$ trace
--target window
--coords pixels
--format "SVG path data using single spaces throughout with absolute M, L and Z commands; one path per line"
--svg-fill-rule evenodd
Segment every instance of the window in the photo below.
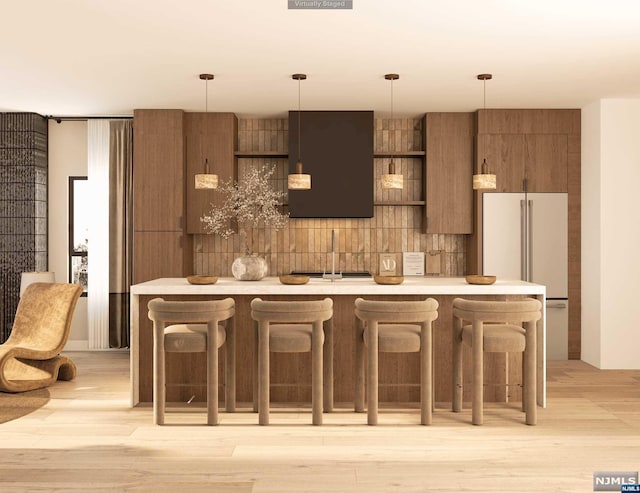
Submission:
M 91 203 L 89 194 L 87 177 L 69 176 L 69 238 L 68 242 L 69 248 L 69 282 L 79 284 L 83 286 L 83 292 L 82 296 L 87 296 L 88 278 L 87 270 L 88 264 L 88 229 L 90 218 Z

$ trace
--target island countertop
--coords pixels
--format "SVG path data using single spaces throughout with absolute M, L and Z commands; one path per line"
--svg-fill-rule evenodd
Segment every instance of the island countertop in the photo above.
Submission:
M 333 281 L 312 277 L 306 285 L 287 285 L 280 282 L 278 277 L 266 277 L 259 281 L 239 281 L 232 278 L 219 278 L 215 284 L 205 285 L 190 285 L 185 278 L 160 278 L 131 286 L 131 294 L 136 295 L 325 295 L 449 295 L 469 296 L 474 295 L 529 295 L 544 296 L 546 292 L 545 286 L 518 280 L 498 280 L 492 285 L 480 285 L 468 284 L 463 277 L 425 277 L 421 276 L 411 277 L 407 276 L 401 285 L 378 285 L 371 277 L 345 278 Z
M 349 399 L 351 390 L 352 356 L 349 352 L 352 342 L 353 302 L 358 296 L 380 299 L 413 299 L 431 296 L 440 301 L 439 318 L 434 325 L 438 334 L 435 340 L 435 363 L 438 376 L 436 383 L 436 397 L 445 402 L 450 394 L 450 348 L 451 304 L 455 297 L 490 299 L 526 296 L 535 297 L 543 303 L 543 315 L 538 327 L 537 339 L 538 353 L 538 405 L 546 405 L 546 378 L 545 349 L 546 331 L 545 314 L 546 286 L 518 280 L 498 280 L 492 285 L 475 285 L 467 283 L 464 277 L 440 277 L 406 276 L 403 283 L 398 285 L 379 285 L 370 277 L 349 277 L 333 281 L 312 277 L 306 285 L 283 285 L 277 277 L 266 277 L 259 281 L 239 281 L 232 278 L 219 278 L 215 284 L 205 285 L 190 284 L 186 278 L 161 278 L 131 285 L 131 402 L 132 406 L 151 400 L 152 361 L 151 356 L 152 345 L 151 326 L 147 314 L 147 303 L 153 296 L 177 300 L 218 298 L 230 296 L 236 300 L 236 323 L 239 339 L 237 347 L 244 348 L 237 356 L 238 398 L 245 401 L 250 400 L 252 376 L 253 335 L 251 331 L 250 302 L 254 297 L 304 299 L 310 296 L 332 297 L 334 301 L 335 326 L 339 328 L 336 332 L 335 355 L 336 374 L 343 376 L 335 384 L 337 397 L 344 402 Z M 172 371 L 177 373 L 177 381 L 201 381 L 205 378 L 204 369 L 193 370 L 191 361 L 173 363 Z M 275 368 L 286 378 L 305 366 L 303 362 L 291 367 Z M 177 396 L 179 391 L 198 395 L 197 399 L 203 398 L 199 393 L 202 389 L 182 386 L 174 390 Z M 398 381 L 412 374 L 412 369 L 406 368 L 399 373 Z M 496 371 L 504 373 L 503 362 L 495 362 Z M 520 365 L 512 362 L 509 369 L 516 371 Z M 410 365 L 403 360 L 398 364 L 402 367 Z M 184 356 L 169 354 L 169 358 Z M 180 395 L 175 400 L 185 397 Z

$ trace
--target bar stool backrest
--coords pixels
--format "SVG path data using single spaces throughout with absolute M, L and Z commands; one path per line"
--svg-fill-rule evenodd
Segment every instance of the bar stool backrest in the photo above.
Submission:
M 409 323 L 427 322 L 436 320 L 438 316 L 438 304 L 437 300 L 430 298 L 419 301 L 387 301 L 365 300 L 361 298 L 357 298 L 355 302 L 355 315 L 362 320 L 374 320 L 384 323 L 392 323 L 396 324 Z
M 333 314 L 333 301 L 329 297 L 322 300 L 296 301 L 265 301 L 259 298 L 254 298 L 251 303 L 252 317 L 257 321 L 267 321 L 271 323 L 310 323 L 316 321 L 325 321 L 330 319 Z
M 477 321 L 499 323 L 518 323 L 536 321 L 541 318 L 541 304 L 539 300 L 535 299 L 508 301 L 487 301 L 469 300 L 458 298 L 453 300 L 453 316 L 472 322 Z
M 149 319 L 157 323 L 205 323 L 216 320 L 220 321 L 225 320 L 233 316 L 235 311 L 235 304 L 233 298 L 227 298 L 220 300 L 194 301 L 166 301 L 160 298 L 154 298 L 148 302 L 148 313 Z

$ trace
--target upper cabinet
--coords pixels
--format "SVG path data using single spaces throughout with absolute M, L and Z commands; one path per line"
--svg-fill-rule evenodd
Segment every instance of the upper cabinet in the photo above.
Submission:
M 568 164 L 573 151 L 572 147 L 575 136 L 580 134 L 580 110 L 515 110 L 491 109 L 477 111 L 477 124 L 478 130 L 477 141 L 476 170 L 480 167 L 482 160 L 486 158 L 492 172 L 497 175 L 497 192 L 520 192 L 525 190 L 525 184 L 528 192 L 568 192 Z
M 134 126 L 133 183 L 134 231 L 179 231 L 183 230 L 184 186 L 183 110 L 148 110 L 134 110 Z
M 425 233 L 471 234 L 473 230 L 473 197 L 472 182 L 474 154 L 475 117 L 474 113 L 427 113 L 425 117 L 426 167 L 425 194 L 426 198 L 425 217 Z
M 184 113 L 184 119 L 185 133 L 184 142 L 186 161 L 186 233 L 191 234 L 206 233 L 200 218 L 210 210 L 212 204 L 220 205 L 222 200 L 220 193 L 215 190 L 195 190 L 195 174 L 205 173 L 205 160 L 208 161 L 209 172 L 218 175 L 220 182 L 232 180 L 237 180 L 237 167 L 234 152 L 237 147 L 237 117 L 232 113 Z

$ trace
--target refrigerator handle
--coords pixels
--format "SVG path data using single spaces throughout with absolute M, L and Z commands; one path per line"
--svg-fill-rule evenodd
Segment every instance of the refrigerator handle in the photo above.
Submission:
M 527 281 L 527 250 L 528 246 L 527 237 L 527 200 L 520 200 L 521 210 L 521 250 L 520 254 L 521 264 L 521 279 Z
M 527 223 L 528 245 L 527 258 L 528 256 L 528 266 L 527 281 L 532 282 L 533 272 L 533 201 L 528 199 L 528 219 Z
M 563 301 L 547 301 L 546 304 L 546 308 L 551 309 L 555 308 L 559 309 L 563 309 L 567 308 L 567 302 Z

